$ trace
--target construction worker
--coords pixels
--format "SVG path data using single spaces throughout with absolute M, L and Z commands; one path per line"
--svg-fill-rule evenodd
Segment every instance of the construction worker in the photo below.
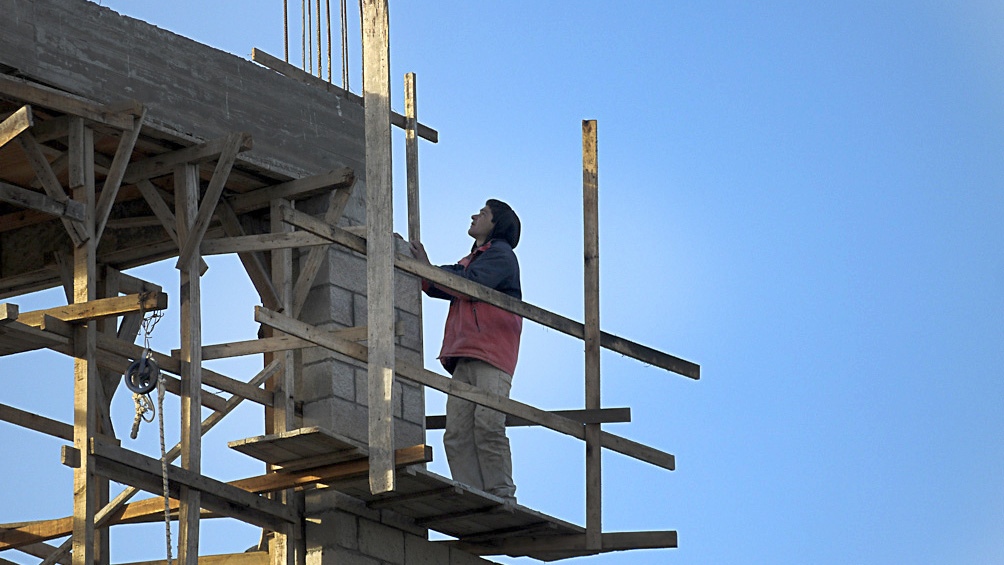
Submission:
M 508 397 L 517 360 L 522 324 L 522 317 L 423 280 L 423 291 L 431 297 L 451 300 L 439 360 L 454 379 L 496 395 Z M 505 414 L 450 395 L 447 402 L 444 445 L 453 479 L 514 503 L 515 498 L 510 447 L 505 427 Z M 510 205 L 491 198 L 472 219 L 468 233 L 474 240 L 471 253 L 454 265 L 444 265 L 439 268 L 518 299 L 522 298 L 518 262 L 513 250 L 520 239 L 520 221 Z M 415 258 L 429 264 L 428 256 L 421 242 L 410 242 Z

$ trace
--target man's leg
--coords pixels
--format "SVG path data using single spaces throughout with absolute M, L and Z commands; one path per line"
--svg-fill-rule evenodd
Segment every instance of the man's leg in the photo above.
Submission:
M 449 395 L 446 407 L 446 426 L 443 441 L 452 477 L 456 481 L 481 490 L 485 488 L 480 465 L 478 459 L 478 449 L 474 438 L 476 404 Z M 471 372 L 473 360 L 460 358 L 453 373 L 452 378 L 461 382 L 477 386 Z
M 485 491 L 503 498 L 515 498 L 516 489 L 512 477 L 512 466 L 510 445 L 505 426 L 506 415 L 501 412 L 478 405 L 474 411 L 474 437 Z M 496 395 L 508 398 L 511 387 L 511 375 L 482 361 L 471 361 L 472 366 L 475 366 L 476 386 Z

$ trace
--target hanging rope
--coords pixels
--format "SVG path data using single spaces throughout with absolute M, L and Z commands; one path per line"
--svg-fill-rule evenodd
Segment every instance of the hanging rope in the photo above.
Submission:
M 288 14 L 288 0 L 283 0 L 283 19 L 284 27 L 283 25 L 284 39 L 284 58 L 285 62 L 289 63 L 289 37 Z
M 163 492 L 166 548 L 166 555 L 167 565 L 172 565 L 172 546 L 170 522 L 169 487 L 167 469 L 167 457 L 165 441 L 165 430 L 163 414 L 163 409 L 166 387 L 166 378 L 162 373 L 157 380 L 158 400 L 159 428 L 161 459 L 162 482 Z
M 166 391 L 166 377 L 159 370 L 153 358 L 150 343 L 152 333 L 156 325 L 163 317 L 163 312 L 154 312 L 148 315 L 142 311 L 143 318 L 141 326 L 144 348 L 140 357 L 131 364 L 124 377 L 127 387 L 133 391 L 133 398 L 135 405 L 135 416 L 130 436 L 134 441 L 137 437 L 141 421 L 153 422 L 154 414 L 158 417 L 164 511 L 167 565 L 171 565 L 173 560 L 170 524 L 170 514 L 169 491 L 164 416 L 164 402 Z M 158 400 L 155 408 L 149 394 L 155 386 L 158 392 Z

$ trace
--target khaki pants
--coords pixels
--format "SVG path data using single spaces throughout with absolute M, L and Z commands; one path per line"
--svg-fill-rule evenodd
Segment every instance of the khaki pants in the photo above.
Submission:
M 505 414 L 450 395 L 446 408 L 447 421 L 444 437 L 444 445 L 453 479 L 457 481 L 503 498 L 515 498 L 515 486 L 512 479 L 512 467 L 510 447 L 505 428 Z M 477 387 L 487 392 L 508 398 L 510 392 L 512 376 L 489 364 L 476 359 L 462 358 L 458 362 L 453 374 L 454 379 Z

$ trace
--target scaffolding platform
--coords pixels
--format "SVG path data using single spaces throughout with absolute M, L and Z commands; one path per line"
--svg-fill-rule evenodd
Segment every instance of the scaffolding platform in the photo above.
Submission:
M 423 469 L 421 464 L 398 468 L 396 490 L 390 493 L 372 495 L 367 475 L 363 474 L 318 483 L 363 501 L 372 509 L 389 510 L 413 520 L 417 526 L 430 529 L 454 538 L 466 547 L 478 546 L 483 554 L 508 554 L 514 556 L 529 556 L 546 562 L 569 556 L 552 551 L 503 552 L 494 550 L 496 541 L 527 537 L 538 540 L 550 536 L 583 536 L 585 528 L 536 511 Z M 228 443 L 230 447 L 245 454 L 273 465 L 278 472 L 302 471 L 312 467 L 356 460 L 365 460 L 367 452 L 362 444 L 316 426 L 278 434 L 249 438 Z

